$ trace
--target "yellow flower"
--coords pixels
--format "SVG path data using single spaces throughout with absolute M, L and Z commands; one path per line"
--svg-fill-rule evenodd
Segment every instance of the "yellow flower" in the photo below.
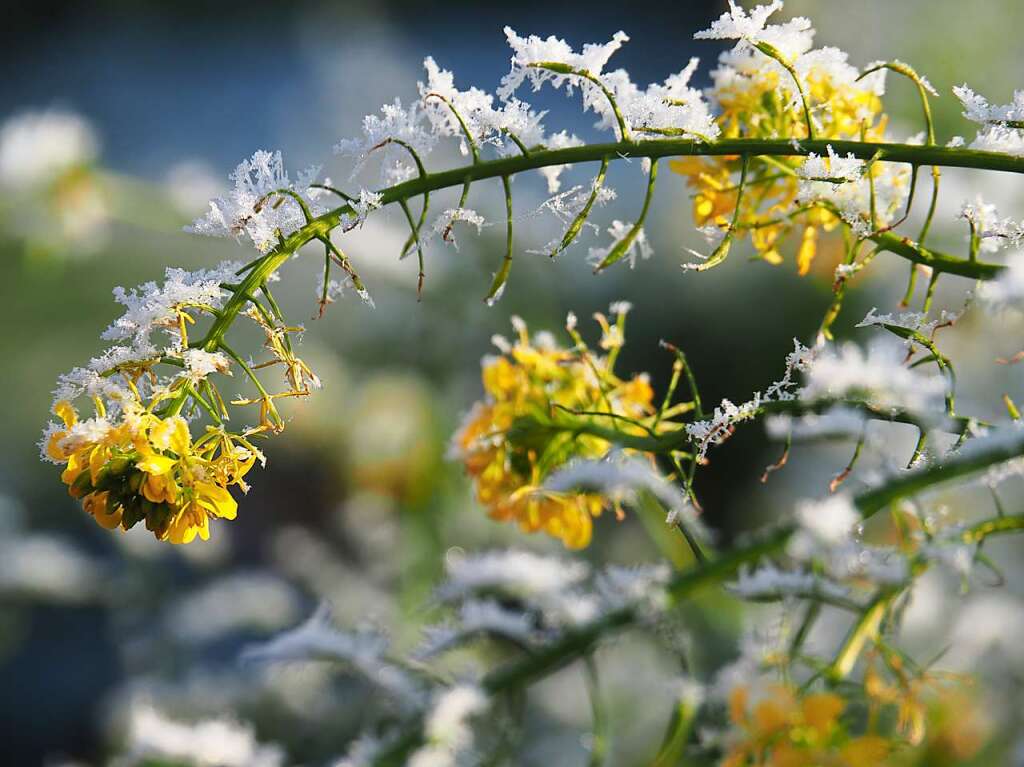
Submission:
M 584 548 L 592 539 L 593 521 L 610 503 L 598 494 L 554 492 L 544 487 L 545 477 L 572 459 L 595 459 L 604 456 L 613 447 L 608 439 L 558 428 L 558 421 L 579 413 L 604 427 L 618 429 L 628 434 L 644 434 L 654 421 L 653 390 L 646 375 L 623 380 L 612 372 L 613 357 L 623 345 L 624 308 L 612 323 L 603 315 L 594 315 L 602 328 L 602 348 L 610 352 L 607 357 L 593 355 L 577 335 L 575 349 L 560 348 L 545 334 L 532 339 L 520 323 L 517 342 L 502 355 L 485 359 L 481 375 L 487 400 L 477 404 L 453 439 L 453 446 L 474 481 L 477 498 L 494 520 L 517 522 L 525 532 L 545 532 L 572 548 Z
M 819 230 L 829 231 L 837 225 L 839 219 L 824 207 L 799 208 L 797 197 L 799 182 L 795 172 L 803 158 L 751 158 L 737 221 L 735 237 L 750 231 L 752 245 L 762 259 L 776 265 L 784 259 L 778 248 L 793 232 L 800 232 L 796 261 L 799 274 L 806 275 L 820 250 L 818 243 Z M 769 67 L 750 71 L 736 71 L 716 88 L 713 95 L 721 110 L 717 122 L 723 138 L 777 138 L 781 136 L 805 137 L 806 129 L 802 107 L 797 100 L 787 104 L 780 94 L 779 72 Z M 883 141 L 887 118 L 882 112 L 882 101 L 869 83 L 839 80 L 828 67 L 812 66 L 804 75 L 806 93 L 816 124 L 816 139 L 853 139 L 874 142 Z M 741 158 L 734 156 L 683 157 L 669 163 L 673 171 L 685 177 L 693 191 L 692 214 L 697 226 L 715 225 L 727 229 L 736 209 Z
M 225 488 L 208 482 L 198 481 L 192 487 L 193 499 L 175 514 L 162 538 L 173 543 L 182 544 L 191 542 L 197 534 L 203 540 L 209 540 L 209 521 L 211 517 L 235 519 L 237 510 L 237 503 Z
M 186 420 L 177 414 L 162 418 L 142 407 L 141 402 L 124 403 L 118 422 L 108 423 L 104 408 L 98 403 L 96 428 L 81 429 L 78 414 L 72 404 L 62 400 L 53 407 L 65 428 L 54 427 L 43 449 L 54 460 L 66 463 L 61 475 L 73 497 L 81 499 L 83 509 L 103 527 L 128 529 L 141 522 L 161 540 L 185 544 L 196 537 L 209 538 L 209 518 L 235 519 L 238 507 L 227 488 L 232 484 L 248 489 L 242 478 L 263 455 L 242 435 L 230 435 L 222 429 L 209 428 L 203 439 L 193 442 Z
M 875 735 L 867 735 L 854 738 L 840 748 L 840 754 L 845 767 L 877 767 L 884 764 L 892 749 L 892 744 L 885 738 Z
M 155 447 L 165 450 L 170 450 L 180 456 L 184 456 L 189 452 L 192 442 L 187 423 L 181 416 L 175 415 L 163 420 L 159 420 L 149 429 L 149 441 Z
M 731 689 L 729 699 L 729 715 L 736 731 L 730 750 L 722 764 L 737 767 L 753 763 L 769 767 L 875 767 L 884 764 L 892 747 L 888 740 L 877 735 L 850 736 L 840 719 L 846 707 L 846 701 L 837 694 L 825 692 L 800 695 L 790 687 L 780 684 L 767 687 L 754 700 L 749 689 L 741 684 Z
M 120 507 L 111 508 L 109 504 L 109 492 L 93 492 L 82 499 L 83 509 L 95 519 L 98 524 L 106 529 L 114 529 L 120 525 L 122 517 L 122 511 Z
M 53 413 L 62 420 L 65 430 L 61 431 L 54 431 L 47 440 L 46 451 L 49 457 L 56 461 L 67 460 L 70 456 L 60 445 L 61 441 L 67 436 L 67 432 L 78 420 L 77 413 L 71 403 L 65 400 L 60 400 L 53 406 Z

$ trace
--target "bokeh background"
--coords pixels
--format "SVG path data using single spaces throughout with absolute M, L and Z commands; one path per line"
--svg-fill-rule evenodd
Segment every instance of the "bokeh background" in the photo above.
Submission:
M 504 299 L 493 308 L 481 301 L 501 254 L 503 231 L 489 228 L 454 252 L 431 252 L 423 301 L 416 303 L 414 260 L 396 261 L 404 235 L 397 211 L 373 220 L 346 248 L 371 286 L 377 309 L 342 300 L 307 328 L 304 352 L 326 383 L 322 392 L 290 408 L 286 435 L 268 443 L 269 469 L 254 473 L 237 522 L 217 527 L 212 541 L 172 550 L 151 541 L 143 529 L 112 537 L 83 514 L 35 449 L 56 375 L 100 351 L 99 333 L 118 313 L 109 290 L 158 278 L 166 265 L 194 268 L 248 255 L 243 246 L 186 235 L 181 229 L 223 185 L 235 164 L 258 148 L 281 149 L 290 169 L 325 162 L 330 173 L 346 177 L 329 148 L 387 100 L 413 98 L 426 54 L 456 73 L 457 85 L 493 89 L 508 66 L 501 26 L 582 42 L 606 40 L 621 27 L 634 38 L 614 59 L 640 82 L 659 81 L 694 55 L 702 57 L 701 85 L 721 47 L 691 40 L 726 4 L 709 0 L 662 3 L 290 2 L 47 2 L 6 7 L 0 31 L 0 121 L 27 110 L 72 109 L 90 122 L 100 143 L 94 173 L 98 211 L 82 236 L 55 236 L 52 221 L 32 213 L 34 203 L 8 190 L 0 200 L 2 423 L 0 434 L 0 733 L 5 764 L 103 763 L 117 747 L 126 710 L 146 699 L 188 719 L 232 712 L 288 752 L 288 763 L 326 764 L 368 717 L 365 688 L 315 669 L 257 673 L 236 663 L 240 646 L 300 621 L 324 598 L 332 603 L 339 623 L 386 625 L 401 645 L 429 616 L 429 596 L 447 554 L 509 544 L 558 552 L 559 546 L 485 519 L 458 468 L 444 461 L 445 445 L 461 414 L 480 393 L 478 361 L 515 313 L 536 329 L 558 329 L 570 308 L 583 318 L 621 298 L 633 302 L 623 368 L 647 371 L 663 387 L 671 361 L 657 346 L 661 337 L 684 347 L 698 372 L 705 400 L 743 400 L 778 377 L 793 338 L 811 339 L 829 299 L 835 251 L 820 254 L 815 273 L 798 279 L 792 262 L 773 268 L 736 252 L 722 268 L 698 275 L 681 272 L 686 247 L 699 247 L 683 180 L 665 172 L 648 229 L 656 255 L 649 261 L 594 277 L 583 256 L 595 233 L 556 262 L 521 251 L 548 242 L 557 226 L 532 212 L 546 196 L 538 178 L 516 181 L 519 255 Z M 857 65 L 894 56 L 913 63 L 943 94 L 934 103 L 940 138 L 968 132 L 949 88 L 965 80 L 1003 104 L 1024 71 L 1024 4 L 1013 0 L 967 3 L 951 0 L 789 0 L 785 13 L 812 16 L 820 44 L 839 45 Z M 779 450 L 753 425 L 716 452 L 699 485 L 709 524 L 727 540 L 773 516 L 785 496 L 818 494 L 847 459 L 848 449 L 798 449 L 788 468 L 763 486 L 756 479 Z M 535 737 L 523 763 L 584 763 L 580 734 L 589 718 L 577 679 L 557 678 L 533 695 Z M 646 717 L 637 697 L 663 670 L 642 646 L 622 645 L 610 684 L 614 710 L 631 713 L 632 726 L 617 736 L 617 763 L 643 763 L 645 743 L 656 742 L 662 708 Z M 1024 208 L 1019 182 L 950 172 L 935 243 L 959 251 L 964 239 L 951 214 L 980 187 L 1010 215 Z M 661 556 L 640 519 L 600 519 L 592 548 L 579 555 L 600 562 L 646 562 Z M 1019 373 L 978 356 L 968 321 L 949 338 L 949 351 L 977 363 L 980 383 L 964 396 L 979 415 L 992 415 L 998 394 L 1020 385 Z M 844 336 L 872 305 L 890 311 L 904 288 L 905 264 L 885 256 L 851 298 L 837 326 Z M 279 295 L 291 316 L 305 321 L 315 313 L 316 258 L 287 265 Z M 891 81 L 887 102 L 895 136 L 920 131 L 916 97 L 907 84 Z M 620 197 L 597 218 L 632 218 L 642 172 L 623 162 L 609 176 Z M 547 92 L 530 99 L 550 111 L 548 126 L 594 135 L 575 102 Z M 734 638 L 740 622 L 735 604 L 720 600 L 693 616 L 705 635 Z M 498 189 L 478 187 L 471 206 L 500 221 Z M 949 284 L 939 303 L 956 309 L 967 284 Z M 567 179 L 584 182 L 590 169 L 576 168 Z

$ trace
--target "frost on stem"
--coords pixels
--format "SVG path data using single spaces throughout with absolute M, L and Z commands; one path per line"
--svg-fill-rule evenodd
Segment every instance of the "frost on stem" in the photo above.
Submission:
M 473 685 L 461 684 L 437 692 L 432 703 L 432 707 L 426 716 L 424 726 L 425 744 L 413 753 L 408 763 L 412 767 L 454 767 L 470 758 L 474 739 L 471 720 L 483 715 L 489 708 L 489 700 L 485 692 Z
M 966 85 L 954 87 L 953 91 L 964 107 L 964 117 L 981 125 L 976 137 L 969 147 L 975 149 L 1004 153 L 1017 156 L 1024 156 L 1024 90 L 1015 91 L 1013 101 L 1006 105 L 992 105 L 983 97 L 977 94 Z
M 606 259 L 625 243 L 627 245 L 624 253 L 621 257 L 629 264 L 630 269 L 635 268 L 638 260 L 648 260 L 653 256 L 654 251 L 647 238 L 643 228 L 638 229 L 630 241 L 626 241 L 633 231 L 635 225 L 615 219 L 607 230 L 612 239 L 611 243 L 604 247 L 590 247 L 588 251 L 587 262 L 596 269 L 605 263 Z
M 345 232 L 362 226 L 368 216 L 372 211 L 380 209 L 382 205 L 382 196 L 380 193 L 371 191 L 366 189 L 361 189 L 358 198 L 350 204 L 355 215 L 346 217 L 343 227 Z
M 799 395 L 800 399 L 810 402 L 821 400 L 861 401 L 883 409 L 899 409 L 922 414 L 927 414 L 941 408 L 947 382 L 939 375 L 920 372 L 906 365 L 906 354 L 902 345 L 894 339 L 884 338 L 872 341 L 865 350 L 851 342 L 821 351 L 806 370 L 806 383 Z
M 342 631 L 334 626 L 329 607 L 323 603 L 305 623 L 262 644 L 250 646 L 243 654 L 244 661 L 259 663 L 279 663 L 325 661 L 338 663 L 358 674 L 387 693 L 396 703 L 405 708 L 416 707 L 422 699 L 422 689 L 415 679 L 385 658 L 389 645 L 387 637 L 378 631 L 370 628 L 354 631 Z
M 487 222 L 482 215 L 478 214 L 475 210 L 467 208 L 452 208 L 444 211 L 436 218 L 432 225 L 433 235 L 440 236 L 445 242 L 451 244 L 457 251 L 458 243 L 453 233 L 455 223 L 459 222 L 475 228 L 479 235 Z
M 356 139 L 342 139 L 333 147 L 337 155 L 354 157 L 357 161 L 351 173 L 352 178 L 360 172 L 372 153 L 378 151 L 383 154 L 382 167 L 382 176 L 384 183 L 390 185 L 405 181 L 417 174 L 417 167 L 407 148 L 410 148 L 421 157 L 426 156 L 436 145 L 436 136 L 423 122 L 422 107 L 416 103 L 405 108 L 397 97 L 392 103 L 383 105 L 380 110 L 380 115 L 367 115 L 363 120 L 363 137 Z
M 797 416 L 789 414 L 774 414 L 765 418 L 765 429 L 770 438 L 779 440 L 788 438 L 801 439 L 856 438 L 863 432 L 867 419 L 864 413 L 851 407 L 838 405 L 821 414 L 809 413 Z
M 929 314 L 922 312 L 908 312 L 876 314 L 877 309 L 873 307 L 863 319 L 855 327 L 885 326 L 907 330 L 929 337 L 939 328 L 951 326 L 962 316 L 963 312 L 950 312 L 946 310 L 942 310 L 937 318 L 929 319 Z M 909 339 L 907 343 L 913 343 Z
M 1024 252 L 1018 252 L 1008 257 L 1007 268 L 996 280 L 980 285 L 978 289 L 978 297 L 983 304 L 994 311 L 1012 311 L 1019 312 L 1024 311 Z
M 821 552 L 827 552 L 833 546 L 846 540 L 855 526 L 860 523 L 860 515 L 848 497 L 842 494 L 836 494 L 823 501 L 802 501 L 797 505 L 795 515 L 798 526 L 798 533 L 790 540 L 787 550 L 796 559 L 807 560 Z
M 783 2 L 776 0 L 766 5 L 759 5 L 752 9 L 749 14 L 733 0 L 729 0 L 729 9 L 706 30 L 695 33 L 694 39 L 739 39 L 743 45 L 750 46 L 763 42 L 770 44 L 788 58 L 794 58 L 805 50 L 809 45 L 813 32 L 810 20 L 804 17 L 797 17 L 782 25 L 767 25 L 769 16 L 783 8 Z
M 800 203 L 822 203 L 834 209 L 856 234 L 863 237 L 895 221 L 903 207 L 909 190 L 910 172 L 906 166 L 884 163 L 874 166 L 869 176 L 867 163 L 850 155 L 845 158 L 838 156 L 829 144 L 827 157 L 820 157 L 811 152 L 797 171 L 800 181 L 798 193 Z
M 685 427 L 687 433 L 696 446 L 698 459 L 703 460 L 711 446 L 723 443 L 732 433 L 736 424 L 756 417 L 765 403 L 776 401 L 785 401 L 795 399 L 793 389 L 798 383 L 792 378 L 797 371 L 804 371 L 812 361 L 814 352 L 794 339 L 794 351 L 787 355 L 785 362 L 785 371 L 783 377 L 767 388 L 764 392 L 757 392 L 750 400 L 738 405 L 724 398 L 709 418 L 688 423 Z
M 1024 223 L 1015 221 L 1010 218 L 1000 218 L 998 210 L 994 204 L 986 203 L 980 194 L 973 200 L 965 200 L 961 207 L 959 218 L 967 222 L 970 228 L 968 239 L 973 243 L 976 239 L 978 252 L 987 253 L 995 253 L 1009 247 L 1018 248 L 1024 245 Z
M 621 132 L 620 118 L 632 132 L 686 136 L 707 140 L 718 136 L 719 129 L 701 92 L 688 85 L 699 61 L 692 58 L 687 66 L 660 84 L 651 84 L 644 90 L 634 84 L 625 69 L 603 72 L 609 58 L 630 38 L 620 31 L 606 44 L 586 44 L 578 54 L 563 40 L 553 37 L 542 39 L 534 35 L 524 38 L 506 26 L 505 32 L 513 51 L 512 70 L 503 79 L 497 93 L 505 101 L 527 80 L 537 91 L 546 82 L 558 89 L 564 85 L 570 94 L 576 85 L 581 89 L 584 109 L 594 111 L 599 117 L 596 127 Z
M 584 85 L 571 76 L 532 66 L 539 63 L 554 62 L 563 64 L 574 70 L 584 72 L 599 78 L 610 58 L 630 38 L 623 31 L 617 32 L 609 42 L 603 44 L 593 43 L 585 44 L 580 53 L 575 52 L 567 42 L 553 36 L 543 39 L 536 35 L 521 37 L 510 27 L 504 27 L 504 33 L 513 52 L 511 71 L 502 78 L 497 94 L 500 99 L 508 100 L 524 81 L 529 81 L 535 91 L 540 89 L 543 84 L 549 82 L 557 89 L 565 85 L 570 92 L 576 84 L 584 90 L 584 102 L 587 108 L 593 108 L 602 97 L 600 93 L 590 94 L 590 85 Z
M 754 601 L 773 601 L 784 598 L 805 597 L 825 597 L 843 599 L 847 597 L 849 591 L 841 585 L 828 581 L 813 573 L 800 571 L 784 571 L 768 562 L 756 568 L 743 567 L 739 572 L 737 580 L 725 587 L 742 599 Z
M 520 151 L 509 135 L 514 135 L 526 148 L 545 144 L 545 134 L 542 122 L 545 113 L 536 113 L 525 103 L 514 98 L 495 108 L 493 95 L 474 87 L 464 91 L 455 87 L 453 73 L 438 66 L 431 56 L 424 61 L 428 82 L 418 84 L 421 100 L 434 135 L 460 138 L 462 154 L 469 155 L 465 131 L 477 145 L 494 144 L 502 154 L 514 154 Z
M 588 460 L 572 463 L 548 477 L 545 487 L 555 492 L 566 492 L 573 489 L 586 489 L 598 492 L 617 503 L 634 504 L 638 501 L 638 493 L 647 492 L 660 503 L 666 512 L 666 522 L 671 525 L 681 524 L 700 541 L 709 542 L 712 536 L 697 514 L 690 500 L 685 493 L 641 459 L 614 454 L 602 460 Z
M 495 592 L 534 599 L 571 590 L 590 577 L 590 569 L 585 563 L 578 561 L 569 562 L 524 551 L 507 550 L 460 556 L 446 560 L 446 580 L 438 589 L 438 597 L 446 601 L 463 599 L 470 595 Z
M 561 175 L 571 167 L 570 163 L 565 165 L 553 165 L 539 169 L 547 184 L 548 193 L 554 195 L 561 189 Z M 545 148 L 553 150 L 568 148 L 585 144 L 580 138 L 563 130 L 549 136 L 545 140 Z
M 531 646 L 537 638 L 536 620 L 527 613 L 509 608 L 494 599 L 470 599 L 460 605 L 456 620 L 425 628 L 423 638 L 415 653 L 416 658 L 426 659 L 456 648 L 479 637 L 494 638 L 507 641 L 519 646 Z
M 453 73 L 438 66 L 431 56 L 424 61 L 428 81 L 417 84 L 432 135 L 459 138 L 462 155 L 470 154 L 469 140 L 477 147 L 493 145 L 503 157 L 536 148 L 558 149 L 581 145 L 583 141 L 563 130 L 547 136 L 542 120 L 546 112 L 536 112 L 525 102 L 511 97 L 503 99 L 500 106 L 495 108 L 493 95 L 474 87 L 464 91 L 455 87 Z M 550 193 L 558 192 L 559 176 L 569 165 L 552 165 L 538 169 L 548 184 Z

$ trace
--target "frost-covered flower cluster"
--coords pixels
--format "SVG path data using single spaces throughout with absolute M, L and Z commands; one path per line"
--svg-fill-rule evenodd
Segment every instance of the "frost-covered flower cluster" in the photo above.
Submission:
M 120 287 L 114 289 L 114 299 L 125 308 L 124 314 L 113 322 L 102 335 L 105 340 L 133 342 L 138 348 L 148 348 L 151 334 L 156 330 L 164 330 L 180 344 L 182 340 L 178 332 L 178 313 L 184 309 L 221 309 L 228 292 L 221 284 L 236 280 L 240 263 L 227 261 L 211 269 L 202 269 L 194 271 L 172 268 L 166 270 L 163 285 L 150 281 L 130 290 Z
M 601 336 L 591 347 L 569 314 L 566 345 L 513 317 L 514 337 L 493 336 L 498 353 L 482 360 L 483 397 L 469 413 L 451 444 L 489 516 L 583 549 L 610 517 L 657 504 L 677 530 L 647 527 L 676 565 L 592 567 L 583 560 L 509 550 L 468 554 L 449 548 L 430 620 L 407 659 L 381 628 L 339 629 L 323 606 L 307 621 L 245 652 L 250 662 L 340 666 L 388 699 L 388 717 L 354 745 L 339 767 L 372 763 L 377 756 L 419 767 L 453 767 L 486 757 L 475 729 L 510 712 L 525 685 L 585 659 L 589 692 L 596 696 L 595 651 L 608 633 L 629 627 L 647 631 L 662 648 L 686 661 L 676 607 L 692 593 L 724 585 L 745 601 L 786 601 L 785 627 L 744 640 L 740 660 L 719 674 L 710 706 L 726 704 L 729 731 L 714 741 L 727 764 L 877 764 L 925 739 L 930 673 L 895 647 L 911 580 L 933 564 L 953 571 L 966 585 L 981 563 L 997 571 L 980 549 L 986 535 L 1024 528 L 1019 517 L 1003 513 L 976 524 L 940 521 L 923 510 L 931 486 L 969 472 L 991 488 L 1024 472 L 1024 440 L 1019 425 L 989 425 L 955 413 L 952 368 L 932 339 L 960 315 L 930 310 L 936 282 L 943 272 L 991 280 L 978 291 L 988 306 L 1019 306 L 1024 294 L 1022 254 L 1010 253 L 1005 270 L 976 256 L 1024 245 L 1024 228 L 979 198 L 960 210 L 971 231 L 963 260 L 923 245 L 937 207 L 934 199 L 916 241 L 900 229 L 914 212 L 915 171 L 934 162 L 1015 169 L 1015 159 L 968 153 L 935 140 L 927 99 L 931 85 L 898 59 L 855 68 L 838 48 L 814 48 L 814 29 L 805 17 L 771 25 L 782 0 L 746 9 L 731 0 L 727 11 L 696 38 L 737 41 L 721 58 L 706 92 L 693 87 L 696 58 L 662 82 L 641 87 L 608 63 L 628 36 L 575 49 L 564 40 L 506 31 L 513 63 L 496 92 L 456 85 L 456 77 L 429 57 L 413 102 L 395 99 L 364 119 L 360 137 L 339 141 L 335 152 L 355 162 L 351 180 L 379 158 L 384 188 L 337 188 L 315 168 L 290 177 L 279 152 L 256 152 L 231 174 L 232 186 L 191 229 L 199 233 L 250 239 L 260 257 L 196 272 L 168 270 L 164 281 L 114 293 L 125 311 L 103 335 L 114 346 L 61 378 L 41 448 L 72 495 L 102 527 L 130 530 L 141 522 L 160 540 L 182 543 L 209 536 L 212 519 L 234 519 L 246 473 L 264 456 L 251 440 L 285 425 L 277 400 L 306 395 L 320 380 L 292 349 L 302 329 L 287 323 L 269 287 L 279 267 L 308 244 L 323 256 L 317 291 L 321 310 L 344 289 L 368 296 L 342 246 L 343 237 L 395 205 L 410 229 L 397 257 L 416 253 L 422 285 L 425 245 L 454 241 L 454 227 L 488 225 L 469 200 L 473 183 L 501 181 L 509 247 L 487 301 L 499 298 L 513 258 L 513 178 L 523 170 L 540 170 L 552 196 L 540 206 L 567 227 L 545 252 L 553 256 L 575 242 L 595 209 L 615 196 L 604 184 L 610 162 L 637 157 L 648 179 L 636 223 L 612 222 L 610 245 L 589 249 L 596 270 L 652 256 L 644 225 L 662 159 L 693 188 L 693 218 L 714 253 L 697 270 L 716 266 L 745 237 L 764 262 L 782 263 L 782 244 L 796 238 L 796 271 L 802 275 L 837 251 L 818 242 L 838 228 L 846 244 L 844 262 L 818 271 L 837 277 L 816 348 L 795 342 L 782 378 L 738 405 L 725 398 L 708 414 L 687 356 L 670 342 L 671 378 L 661 398 L 646 373 L 623 377 L 614 370 L 625 342 L 626 301 L 594 314 Z M 739 423 L 761 417 L 788 448 L 771 470 L 784 466 L 791 436 L 856 438 L 853 457 L 822 500 L 799 502 L 777 528 L 713 553 L 699 504 L 697 472 Z M 165 637 L 193 646 L 293 624 L 298 613 L 298 593 L 274 576 L 252 573 L 208 582 L 160 608 Z M 155 761 L 276 767 L 282 754 L 228 719 L 185 725 L 148 706 L 134 706 L 128 755 Z M 857 327 L 882 327 L 892 335 L 865 345 L 826 343 L 850 280 L 884 249 L 931 268 L 923 311 L 869 313 Z M 82 601 L 91 598 L 105 573 L 48 539 L 23 535 L 0 544 L 0 590 Z M 910 469 L 872 477 L 860 495 L 836 493 L 867 444 L 868 420 L 901 422 L 919 430 Z M 587 145 L 566 131 L 548 133 L 543 113 L 521 99 L 522 90 L 546 85 L 575 93 L 619 143 Z M 1024 95 L 995 107 L 965 87 L 956 90 L 968 117 L 982 125 L 973 147 L 1024 156 Z M 886 69 L 915 81 L 925 102 L 926 134 L 892 142 L 882 104 Z M 0 182 L 77 174 L 89 147 L 69 131 L 67 156 L 10 157 L 11 138 L 0 131 Z M 311 582 L 345 582 L 350 571 L 327 556 L 296 556 L 289 544 L 310 543 L 314 535 L 290 530 L 275 542 L 275 555 Z M 218 377 L 232 374 L 256 391 L 229 404 L 259 407 L 258 425 L 231 432 Z M 237 316 L 251 320 L 263 333 L 265 360 L 236 353 L 227 334 Z M 675 699 L 678 733 L 690 733 L 700 696 L 691 683 Z M 480 643 L 512 660 L 492 673 L 459 664 Z M 844 637 L 834 650 L 822 651 L 820 613 L 844 612 Z M 560 192 L 562 172 L 581 162 L 601 164 L 593 180 Z M 447 144 L 464 155 L 463 167 L 434 171 L 434 150 Z M 271 365 L 284 374 L 285 390 L 269 392 L 256 372 Z M 430 200 L 462 190 L 439 214 Z M 1016 423 L 1019 412 L 1009 394 L 1003 402 Z

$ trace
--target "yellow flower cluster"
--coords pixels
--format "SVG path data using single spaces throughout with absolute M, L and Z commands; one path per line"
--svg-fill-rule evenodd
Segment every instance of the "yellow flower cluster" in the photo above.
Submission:
M 819 230 L 831 231 L 842 219 L 823 205 L 802 205 L 798 198 L 799 180 L 796 171 L 804 158 L 751 157 L 741 197 L 739 193 L 740 157 L 734 156 L 682 157 L 671 162 L 672 169 L 685 177 L 693 192 L 693 216 L 697 226 L 728 230 L 739 200 L 739 209 L 734 228 L 737 235 L 748 232 L 759 256 L 773 265 L 784 261 L 778 247 L 793 232 L 800 233 L 796 261 L 799 274 L 807 274 L 818 251 Z M 790 76 L 765 57 L 760 58 L 761 66 L 737 69 L 725 67 L 717 71 L 713 94 L 720 108 L 718 120 L 722 138 L 752 138 L 773 139 L 808 135 L 802 106 L 799 100 L 785 98 Z M 815 138 L 883 141 L 887 118 L 882 112 L 882 102 L 872 80 L 857 81 L 848 76 L 848 68 L 809 64 L 801 77 L 815 126 Z
M 263 455 L 243 436 L 230 435 L 222 429 L 208 427 L 204 436 L 193 442 L 187 422 L 178 414 L 162 418 L 140 407 L 126 407 L 116 425 L 103 418 L 91 419 L 90 428 L 75 430 L 80 418 L 71 403 L 60 400 L 53 409 L 65 427 L 50 434 L 44 447 L 49 458 L 66 465 L 61 476 L 71 495 L 81 500 L 83 507 L 102 527 L 129 529 L 141 521 L 158 539 L 175 543 L 189 543 L 197 535 L 208 540 L 210 518 L 235 519 L 237 504 L 228 489 L 232 484 L 247 490 L 243 477 Z
M 532 340 L 523 321 L 514 319 L 518 337 L 513 345 L 502 342 L 504 354 L 484 359 L 482 377 L 487 399 L 476 404 L 454 439 L 454 449 L 475 481 L 476 496 L 494 520 L 515 521 L 527 532 L 543 531 L 561 540 L 569 548 L 584 548 L 592 538 L 592 518 L 599 515 L 609 502 L 599 494 L 557 492 L 544 487 L 544 480 L 552 471 L 575 459 L 596 459 L 606 455 L 613 445 L 602 437 L 557 427 L 549 430 L 528 428 L 528 424 L 556 424 L 561 416 L 579 415 L 627 433 L 644 433 L 634 424 L 654 416 L 653 391 L 645 374 L 622 380 L 613 373 L 614 360 L 623 343 L 624 306 L 613 324 L 603 315 L 595 315 L 604 330 L 601 345 L 606 355 L 592 353 L 575 330 L 573 321 L 568 327 L 576 345 L 572 348 L 560 348 L 549 334 L 537 334 Z
M 886 763 L 892 746 L 887 739 L 877 735 L 849 736 L 840 719 L 846 705 L 844 698 L 832 693 L 798 694 L 788 687 L 780 684 L 769 688 L 755 697 L 745 685 L 734 686 L 729 696 L 729 717 L 738 736 L 732 743 L 721 767 L 742 767 L 750 763 L 766 767 L 875 767 Z

